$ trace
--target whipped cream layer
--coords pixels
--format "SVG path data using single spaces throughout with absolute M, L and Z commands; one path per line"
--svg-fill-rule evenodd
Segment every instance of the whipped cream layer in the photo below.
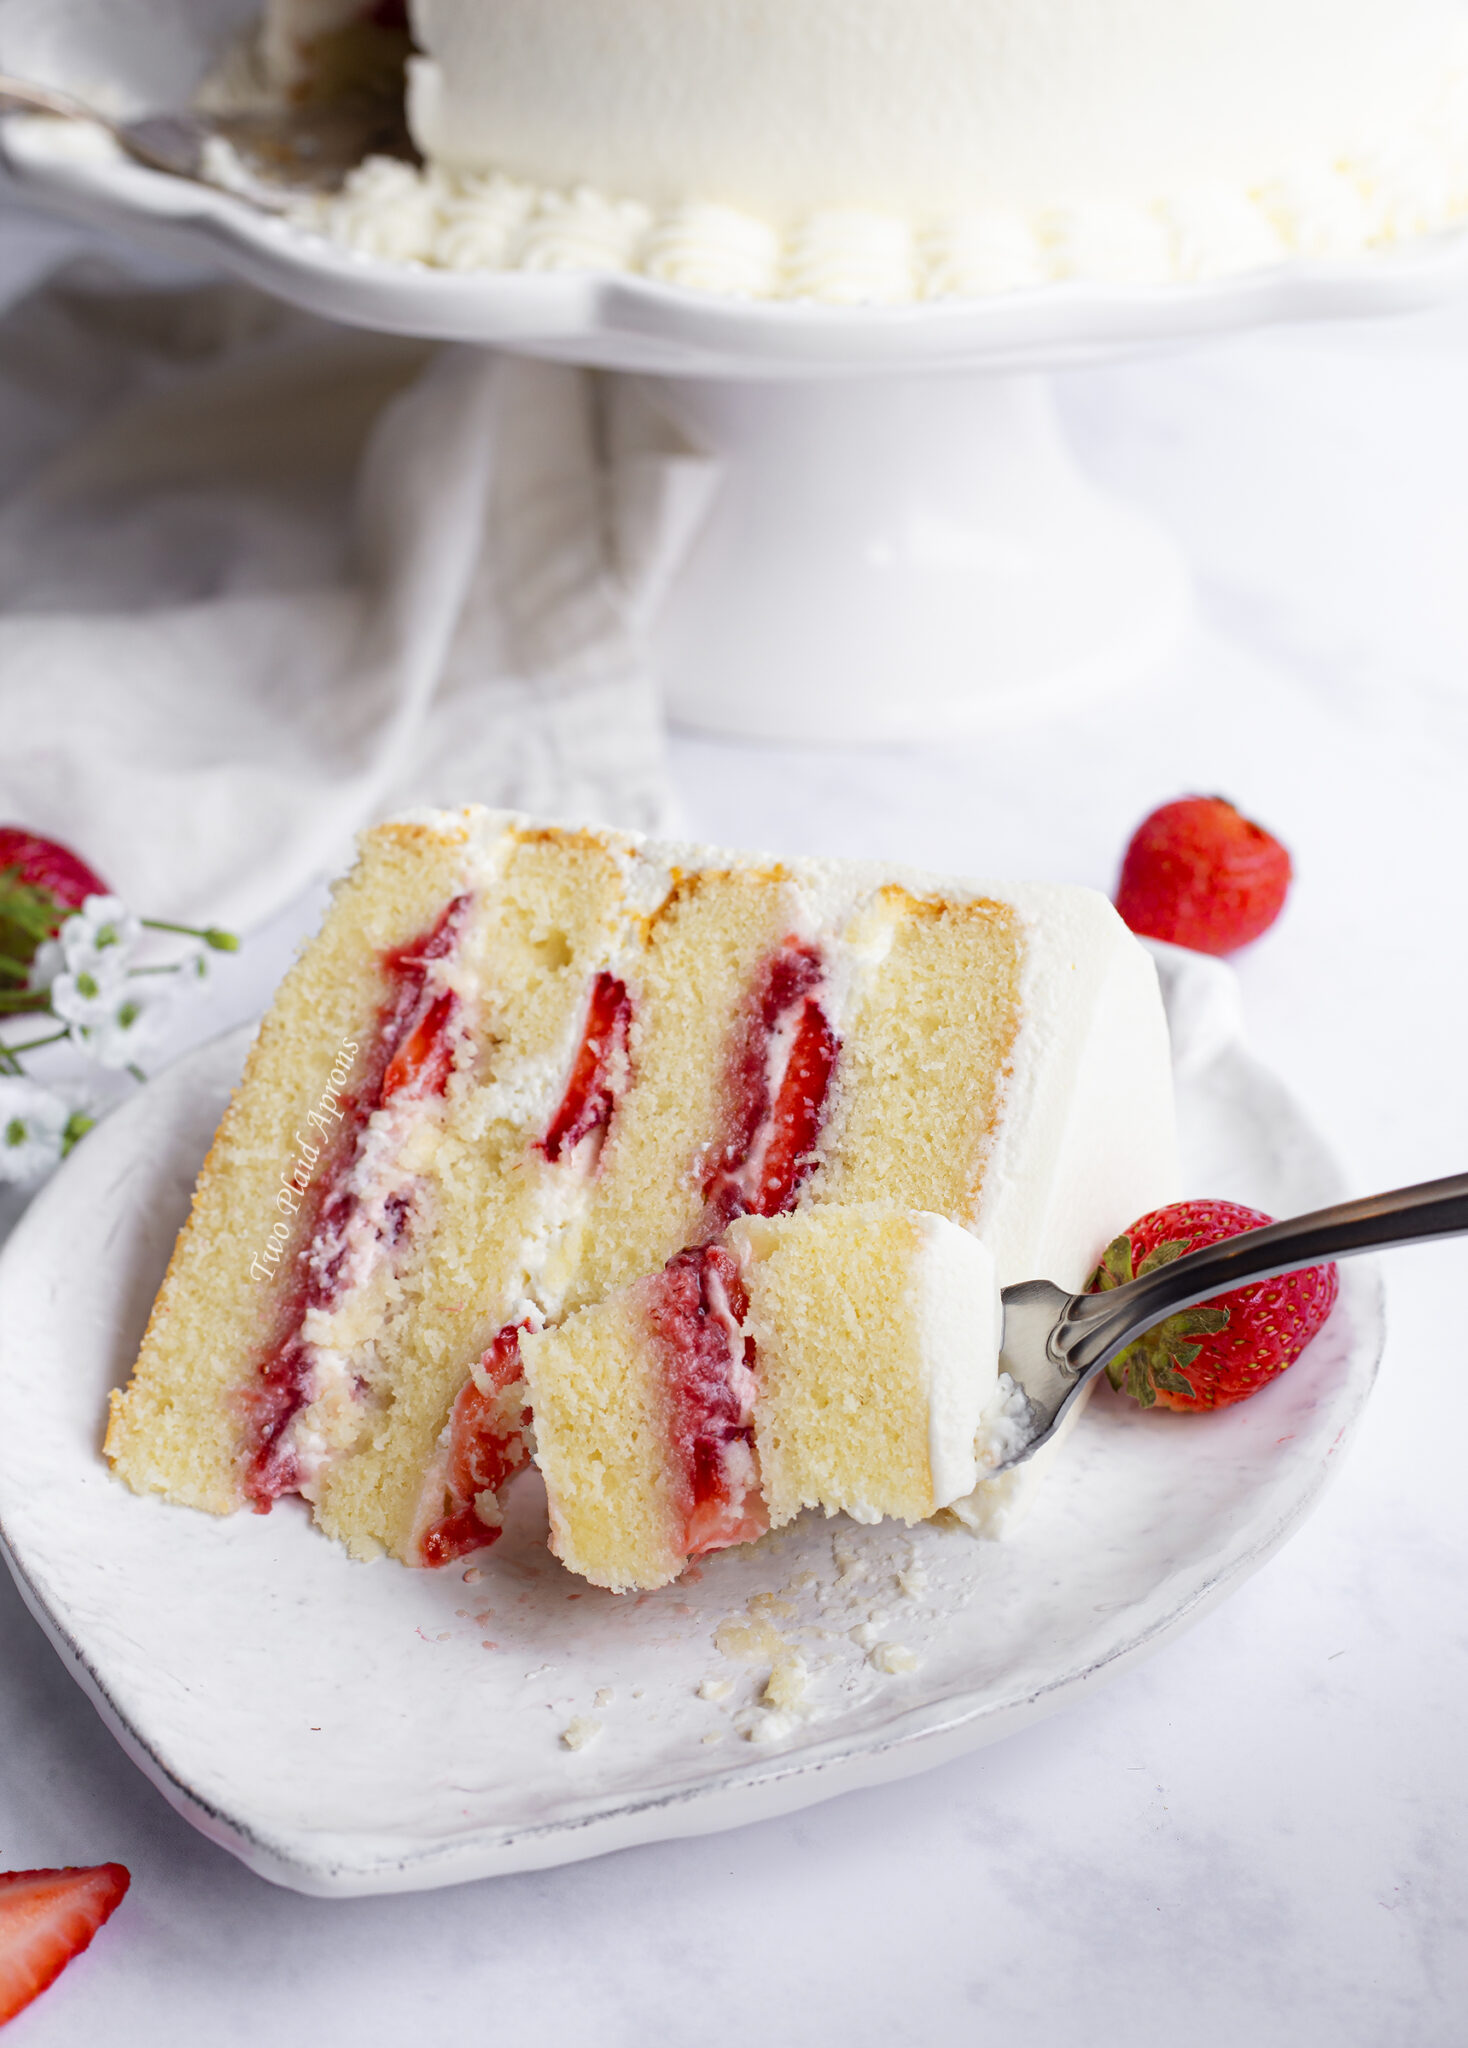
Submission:
M 778 10 L 756 0 L 414 0 L 410 117 L 430 170 L 375 163 L 314 217 L 328 232 L 365 253 L 450 267 L 614 270 L 738 296 L 880 304 L 1023 289 L 1065 277 L 1128 285 L 1228 275 L 1294 256 L 1338 257 L 1445 227 L 1468 213 L 1468 4 L 1460 0 L 793 0 Z

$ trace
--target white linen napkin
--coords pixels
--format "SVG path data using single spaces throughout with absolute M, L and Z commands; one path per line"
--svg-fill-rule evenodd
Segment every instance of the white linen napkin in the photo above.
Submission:
M 708 463 L 671 444 L 601 454 L 599 384 L 590 372 L 344 329 L 287 308 L 241 284 L 144 287 L 89 259 L 65 268 L 0 322 L 0 818 L 68 841 L 148 914 L 250 928 L 347 855 L 355 828 L 406 803 L 479 801 L 648 828 L 666 822 L 661 725 L 638 634 L 696 524 L 712 481 Z

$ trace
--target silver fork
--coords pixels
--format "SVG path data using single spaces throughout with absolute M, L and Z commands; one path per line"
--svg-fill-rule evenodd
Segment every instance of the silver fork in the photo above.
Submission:
M 218 137 L 231 145 L 248 176 L 247 185 L 231 181 L 226 190 L 265 211 L 283 212 L 304 194 L 336 190 L 368 153 L 414 157 L 399 105 L 362 99 L 269 112 L 231 113 L 160 113 L 123 121 L 109 116 L 67 92 L 0 73 L 0 113 L 29 112 L 99 125 L 129 157 L 151 169 L 220 189 L 220 179 L 210 174 L 208 144 Z
M 1003 1289 L 1004 1333 L 999 1369 L 1009 1374 L 1029 1404 L 1027 1440 L 994 1470 L 1005 1470 L 1024 1461 L 1053 1436 L 1088 1384 L 1133 1340 L 1174 1313 L 1241 1286 L 1342 1257 L 1468 1233 L 1468 1175 L 1451 1177 L 1354 1201 L 1248 1231 L 1183 1256 L 1142 1277 L 1103 1293 L 1072 1295 L 1042 1279 Z

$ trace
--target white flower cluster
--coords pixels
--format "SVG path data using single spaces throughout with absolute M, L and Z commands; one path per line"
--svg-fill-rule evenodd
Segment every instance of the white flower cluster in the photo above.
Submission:
M 92 1119 L 57 1093 L 26 1078 L 0 1075 L 0 1184 L 8 1183 L 25 1187 L 42 1180 L 91 1126 Z
M 193 942 L 184 956 L 159 965 L 138 958 L 145 944 L 145 924 L 116 896 L 92 895 L 62 920 L 57 935 L 38 946 L 26 980 L 26 994 L 45 999 L 25 1013 L 37 1022 L 48 1013 L 62 1028 L 48 1037 L 19 1046 L 0 1040 L 0 1183 L 29 1187 L 44 1179 L 95 1121 L 78 1096 L 36 1083 L 20 1071 L 18 1054 L 65 1038 L 103 1068 L 139 1073 L 138 1062 L 156 1043 L 181 976 L 188 981 L 206 974 L 207 949 L 234 950 L 236 941 L 228 934 L 159 923 L 155 929 L 184 935 Z
M 68 1026 L 86 1053 L 104 1067 L 117 1070 L 131 1066 L 156 1042 L 168 1005 L 169 972 L 151 978 L 150 971 L 137 969 L 136 955 L 144 934 L 140 920 L 115 896 L 88 896 L 81 909 L 64 919 L 57 938 L 44 943 L 37 951 L 29 982 L 31 989 L 49 994 L 52 1013 Z M 199 970 L 202 955 L 188 964 Z

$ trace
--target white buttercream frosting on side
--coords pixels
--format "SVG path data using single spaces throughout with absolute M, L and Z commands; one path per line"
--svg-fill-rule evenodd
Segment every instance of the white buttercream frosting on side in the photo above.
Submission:
M 651 211 L 635 200 L 614 200 L 584 185 L 568 193 L 546 193 L 540 197 L 521 234 L 516 252 L 517 267 L 529 270 L 625 271 L 636 267 L 637 256 L 651 224 Z
M 651 227 L 643 253 L 643 273 L 662 282 L 741 297 L 765 298 L 774 295 L 780 287 L 781 251 L 780 237 L 770 224 L 730 208 L 691 201 L 676 207 Z
M 995 1395 L 1002 1330 L 1002 1312 L 992 1255 L 970 1232 L 934 1213 L 919 1217 L 920 1244 L 913 1275 L 915 1334 L 927 1405 L 929 1451 L 934 1511 L 970 1493 L 977 1481 L 976 1444 L 982 1418 Z
M 837 304 L 901 304 L 914 298 L 918 288 L 912 227 L 907 220 L 895 216 L 850 210 L 827 210 L 810 215 L 795 228 L 785 248 L 781 297 Z
M 1044 224 L 1055 276 L 1116 285 L 1156 284 L 1168 280 L 1173 268 L 1171 240 L 1161 214 L 1146 206 L 1123 201 L 1096 198 L 1057 210 Z
M 731 295 L 877 305 L 1028 289 L 1053 277 L 1122 286 L 1229 275 L 1292 256 L 1333 261 L 1468 218 L 1468 8 L 1463 0 L 902 0 L 804 0 L 771 10 L 767 0 L 558 0 L 412 0 L 420 56 L 410 66 L 410 122 L 430 165 L 417 213 L 399 183 L 375 176 L 319 210 L 319 223 L 361 252 L 450 266 L 631 269 L 670 283 Z M 295 50 L 318 19 L 352 11 L 353 0 L 272 0 L 271 49 Z M 491 173 L 532 196 L 523 234 L 503 230 L 504 191 L 484 188 Z M 392 221 L 377 234 L 362 221 L 364 205 L 382 206 Z

